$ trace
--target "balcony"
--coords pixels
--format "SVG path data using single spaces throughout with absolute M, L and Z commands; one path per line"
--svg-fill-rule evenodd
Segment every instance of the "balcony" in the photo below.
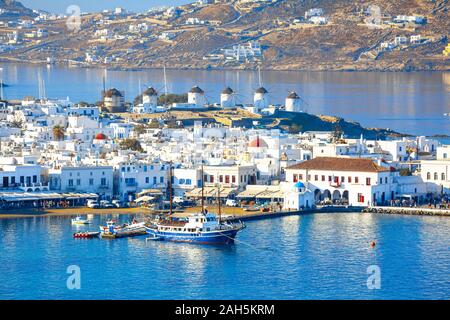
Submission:
M 343 185 L 338 181 L 332 181 L 331 183 L 330 181 L 330 186 L 335 188 L 339 188 Z

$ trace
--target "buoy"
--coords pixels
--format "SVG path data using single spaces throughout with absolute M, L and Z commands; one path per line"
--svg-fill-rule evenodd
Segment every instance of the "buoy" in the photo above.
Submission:
M 376 245 L 375 241 L 371 241 L 370 244 L 370 245 L 373 249 Z

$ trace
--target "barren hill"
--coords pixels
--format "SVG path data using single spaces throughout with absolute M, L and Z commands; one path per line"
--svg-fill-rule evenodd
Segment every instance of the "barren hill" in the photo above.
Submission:
M 68 60 L 85 65 L 102 65 L 105 57 L 110 57 L 108 67 L 123 68 L 147 68 L 167 66 L 174 68 L 199 68 L 236 69 L 255 68 L 258 64 L 264 69 L 293 70 L 450 70 L 450 59 L 442 53 L 447 44 L 450 27 L 449 11 L 450 7 L 449 0 L 283 0 L 268 2 L 244 2 L 235 0 L 201 6 L 194 4 L 179 7 L 181 14 L 169 18 L 164 14 L 149 16 L 142 15 L 111 19 L 106 25 L 98 23 L 112 18 L 99 15 L 84 16 L 81 30 L 75 35 L 66 30 L 64 21 L 58 21 L 39 26 L 50 30 L 50 37 L 44 42 L 25 44 L 13 52 L 0 54 L 0 58 L 7 59 L 40 62 L 52 54 L 60 63 Z M 244 45 L 250 41 L 258 41 L 262 49 L 262 56 L 238 59 L 225 55 L 224 50 L 240 44 Z M 320 17 L 326 20 L 324 24 L 312 22 L 305 18 L 305 13 L 314 7 L 324 10 Z M 140 34 L 130 33 L 129 26 L 150 22 L 153 28 Z M 425 17 L 425 23 L 406 22 L 402 23 L 395 21 L 397 16 Z M 85 62 L 86 50 L 99 57 L 97 61 Z M 200 22 L 187 23 L 189 18 L 198 18 Z M 106 37 L 98 34 L 102 29 L 108 30 Z

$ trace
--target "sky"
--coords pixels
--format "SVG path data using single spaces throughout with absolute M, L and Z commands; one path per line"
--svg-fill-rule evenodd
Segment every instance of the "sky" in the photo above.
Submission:
M 18 0 L 25 6 L 32 9 L 38 9 L 56 13 L 66 13 L 67 8 L 71 5 L 78 5 L 82 12 L 98 12 L 107 9 L 112 9 L 116 7 L 121 7 L 136 12 L 146 11 L 152 7 L 165 6 L 180 5 L 195 2 L 195 0 Z

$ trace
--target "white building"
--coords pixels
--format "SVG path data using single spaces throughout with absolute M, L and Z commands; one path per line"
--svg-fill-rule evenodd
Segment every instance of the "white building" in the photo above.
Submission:
M 284 204 L 283 206 L 284 210 L 300 210 L 304 208 L 311 208 L 315 203 L 314 194 L 309 190 L 306 187 L 302 182 L 298 182 L 293 185 L 289 191 L 285 192 L 284 200 Z
M 123 200 L 128 201 L 135 198 L 137 193 L 138 193 L 145 189 L 165 189 L 167 186 L 167 178 L 169 166 L 165 164 L 161 163 L 133 162 L 124 162 L 115 166 L 115 176 L 116 194 Z
M 257 170 L 256 166 L 252 165 L 218 165 L 216 166 L 204 166 L 204 175 L 203 180 L 206 186 L 215 186 L 217 183 L 224 187 L 231 187 L 239 189 L 242 189 L 248 184 L 252 185 L 257 183 Z
M 24 191 L 35 191 L 36 188 L 41 191 L 43 191 L 43 187 L 44 185 L 42 179 L 43 169 L 41 166 L 33 164 L 18 164 L 16 158 L 10 158 L 12 163 L 8 164 L 0 164 L 0 189 L 16 189 L 20 188 Z
M 395 193 L 396 189 L 393 180 L 393 176 L 389 169 L 379 166 L 369 159 L 349 158 L 320 157 L 286 168 L 286 181 L 293 183 L 301 181 L 306 185 L 308 189 L 313 190 L 316 201 L 343 201 L 355 206 L 365 206 L 384 202 L 395 198 Z
M 95 193 L 104 198 L 111 198 L 113 195 L 113 167 L 109 166 L 65 166 L 59 169 L 51 169 L 49 173 L 49 185 L 51 190 L 66 193 L 74 192 L 91 193 Z
M 423 180 L 427 183 L 429 192 L 436 193 L 440 194 L 442 192 L 450 195 L 450 145 L 445 145 L 437 148 L 437 160 L 423 160 L 420 162 L 421 164 L 420 174 Z

